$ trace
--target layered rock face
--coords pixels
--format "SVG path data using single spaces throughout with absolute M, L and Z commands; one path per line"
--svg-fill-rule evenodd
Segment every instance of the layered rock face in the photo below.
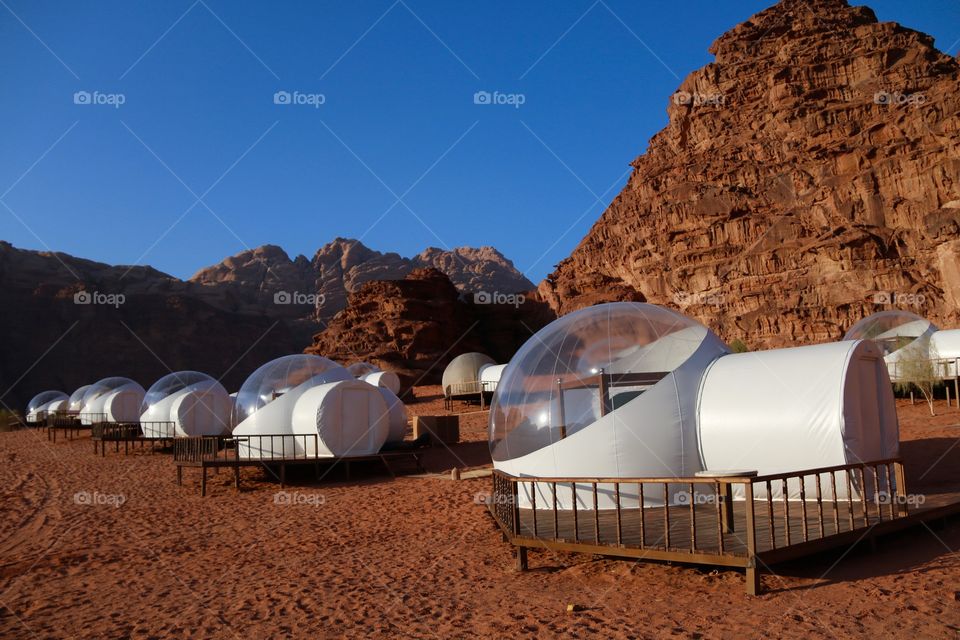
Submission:
M 473 248 L 462 247 L 447 251 L 430 247 L 414 258 L 404 258 L 395 253 L 381 253 L 368 248 L 356 240 L 338 238 L 319 250 L 312 261 L 317 275 L 317 291 L 323 295 L 323 301 L 318 310 L 319 320 L 327 321 L 347 305 L 348 295 L 365 282 L 380 280 L 400 280 L 416 269 L 435 268 L 447 276 L 461 293 L 488 292 L 516 293 L 533 289 L 534 285 L 514 267 L 513 263 L 492 247 Z
M 743 338 L 752 348 L 836 340 L 856 321 L 875 311 L 896 307 L 909 309 L 946 327 L 960 324 L 960 67 L 957 60 L 935 49 L 931 37 L 892 23 L 879 23 L 870 8 L 849 6 L 844 0 L 784 0 L 720 37 L 711 48 L 716 61 L 688 76 L 668 103 L 669 125 L 651 140 L 647 153 L 636 159 L 628 183 L 572 254 L 538 287 L 542 295 L 560 314 L 606 300 L 637 300 L 677 307 L 715 329 L 726 339 Z
M 399 374 L 406 385 L 437 383 L 447 363 L 461 353 L 480 350 L 500 362 L 507 362 L 514 352 L 537 330 L 555 317 L 549 306 L 537 300 L 532 292 L 529 296 L 512 298 L 513 303 L 474 304 L 471 297 L 465 300 L 446 274 L 434 268 L 413 269 L 403 280 L 381 280 L 366 282 L 349 295 L 349 305 L 334 317 L 306 351 L 334 359 L 344 364 L 367 361 Z

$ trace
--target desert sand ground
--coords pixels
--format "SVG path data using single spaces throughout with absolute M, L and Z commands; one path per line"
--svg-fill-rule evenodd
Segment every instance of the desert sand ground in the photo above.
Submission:
M 89 438 L 49 444 L 41 431 L 0 433 L 2 517 L 0 532 L 0 638 L 92 637 L 192 638 L 345 637 L 610 637 L 957 637 L 960 620 L 960 521 L 884 538 L 873 553 L 867 544 L 777 567 L 778 575 L 766 575 L 764 596 L 748 597 L 740 572 L 532 551 L 529 572 L 514 572 L 511 552 L 474 496 L 489 489 L 489 478 L 449 481 L 449 468 L 487 465 L 486 414 L 460 406 L 464 414 L 461 445 L 432 451 L 425 461 L 433 475 L 390 478 L 372 468 L 348 482 L 335 470 L 319 485 L 305 478 L 282 495 L 298 504 L 276 504 L 279 484 L 260 470 L 245 470 L 243 491 L 235 493 L 225 472 L 213 477 L 208 498 L 198 496 L 196 474 L 188 473 L 179 489 L 169 454 L 94 457 Z M 900 403 L 903 451 L 908 461 L 908 488 L 915 490 L 918 476 L 932 490 L 960 484 L 960 410 L 938 406 L 939 417 L 929 418 L 925 406 Z M 442 408 L 435 388 L 419 388 L 411 412 L 430 413 Z M 579 604 L 584 610 L 567 614 L 567 604 Z

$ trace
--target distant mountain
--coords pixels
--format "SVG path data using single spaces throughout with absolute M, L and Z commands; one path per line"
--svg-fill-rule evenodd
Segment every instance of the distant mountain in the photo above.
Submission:
M 284 250 L 271 244 L 232 256 L 184 281 L 147 266 L 113 266 L 59 253 L 22 250 L 0 240 L 0 289 L 4 307 L 0 316 L 0 394 L 0 402 L 18 409 L 35 393 L 51 387 L 69 392 L 82 385 L 113 374 L 131 377 L 146 387 L 171 370 L 197 369 L 223 379 L 233 392 L 256 367 L 277 356 L 299 352 L 312 343 L 313 335 L 346 305 L 347 296 L 366 281 L 400 279 L 421 266 L 436 266 L 455 282 L 460 292 L 483 291 L 517 292 L 535 287 L 493 248 L 428 249 L 412 259 L 372 251 L 356 240 L 337 239 L 321 248 L 312 260 L 300 255 L 292 260 Z
M 355 291 L 365 282 L 376 280 L 400 280 L 416 269 L 433 267 L 445 273 L 460 293 L 487 292 L 514 293 L 535 289 L 535 285 L 516 269 L 513 263 L 492 247 L 471 248 L 462 246 L 448 251 L 430 247 L 412 258 L 405 258 L 396 253 L 383 253 L 370 249 L 358 240 L 338 238 L 319 249 L 311 260 L 301 255 L 292 260 L 278 247 L 268 245 L 230 257 L 218 264 L 201 270 L 190 279 L 191 283 L 207 285 L 240 284 L 251 295 L 274 294 L 280 291 L 304 294 L 317 294 L 316 318 L 325 322 L 346 306 L 348 294 Z

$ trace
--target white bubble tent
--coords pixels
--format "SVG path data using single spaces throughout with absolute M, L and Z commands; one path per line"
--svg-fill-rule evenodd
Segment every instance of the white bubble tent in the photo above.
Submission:
M 222 385 L 209 375 L 194 371 L 182 371 L 169 374 L 159 379 L 146 393 L 141 406 L 140 425 L 145 438 L 164 438 L 198 436 L 213 436 L 230 434 L 232 427 L 233 400 Z
M 406 411 L 395 408 L 391 390 L 357 379 L 345 368 L 329 359 L 314 355 L 296 354 L 279 358 L 260 367 L 244 383 L 236 397 L 233 435 L 238 437 L 240 457 L 267 458 L 364 456 L 378 453 L 389 440 L 402 439 L 406 429 Z M 281 435 L 298 436 L 293 438 L 270 438 Z
M 145 393 L 143 387 L 129 378 L 121 377 L 109 377 L 92 384 L 85 389 L 79 412 L 80 421 L 84 425 L 91 425 L 99 421 L 117 423 L 134 422 L 138 420 Z
M 36 423 L 42 421 L 49 414 L 53 414 L 67 409 L 69 405 L 69 397 L 65 392 L 54 390 L 48 390 L 40 393 L 33 397 L 27 406 L 26 419 L 28 423 Z
M 503 372 L 491 411 L 488 436 L 495 470 L 514 477 L 555 478 L 690 478 L 702 472 L 748 469 L 762 475 L 897 457 L 900 440 L 892 391 L 879 348 L 871 341 L 852 341 L 733 355 L 719 338 L 700 323 L 667 309 L 644 303 L 608 303 L 573 312 L 542 329 L 520 349 Z M 610 509 L 616 500 L 623 506 L 640 506 L 637 488 L 601 486 L 595 498 L 592 485 L 578 485 L 576 491 L 554 497 L 552 486 L 526 483 L 518 498 L 523 507 L 574 509 Z M 646 495 L 643 506 L 663 505 L 665 495 Z M 798 499 L 804 483 L 796 483 L 787 489 L 789 499 Z M 676 484 L 665 499 L 672 504 L 684 488 Z M 835 493 L 843 498 L 858 488 L 839 487 Z M 782 497 L 782 488 L 775 486 L 772 494 Z
M 844 340 L 873 340 L 881 350 L 891 381 L 907 381 L 916 370 L 924 368 L 917 361 L 932 363 L 932 370 L 940 379 L 955 379 L 958 375 L 958 360 L 960 356 L 960 330 L 954 329 L 942 330 L 923 317 L 905 310 L 887 310 L 870 315 L 853 325 L 845 335 Z

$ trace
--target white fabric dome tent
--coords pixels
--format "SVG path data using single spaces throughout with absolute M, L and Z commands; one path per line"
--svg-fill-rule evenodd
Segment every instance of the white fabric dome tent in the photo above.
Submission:
M 169 374 L 156 382 L 147 392 L 142 403 L 140 421 L 144 436 L 150 438 L 224 435 L 230 433 L 233 402 L 223 386 L 209 375 L 193 371 L 183 371 Z
M 381 387 L 389 390 L 395 395 L 399 394 L 401 385 L 400 380 L 396 373 L 389 371 L 377 371 L 365 375 L 360 379 L 374 386 Z
M 71 413 L 79 413 L 82 407 L 84 395 L 91 385 L 83 385 L 74 391 L 69 397 L 68 402 L 67 411 Z
M 507 364 L 486 364 L 480 367 L 478 374 L 479 380 L 485 392 L 495 392 L 503 373 L 506 368 Z
M 355 378 L 365 381 L 372 385 L 382 387 L 388 389 L 395 395 L 399 394 L 401 385 L 400 380 L 396 373 L 389 371 L 384 371 L 375 365 L 365 362 L 357 362 L 347 367 L 347 369 Z
M 479 382 L 480 378 L 480 370 L 483 366 L 497 364 L 490 357 L 478 352 L 468 352 L 455 357 L 447 366 L 442 375 L 442 385 L 444 396 L 449 398 L 462 395 L 479 393 L 481 389 Z
M 354 379 L 347 369 L 328 359 L 314 355 L 299 354 L 282 357 L 262 366 L 250 376 L 237 394 L 235 436 L 252 436 L 277 434 L 318 435 L 315 451 L 312 438 L 278 439 L 274 444 L 267 438 L 252 438 L 246 443 L 240 442 L 240 456 L 245 457 L 270 458 L 279 459 L 296 455 L 321 456 L 367 455 L 378 452 L 387 439 L 389 428 L 388 408 L 380 391 L 368 383 Z
M 54 390 L 48 390 L 40 393 L 33 397 L 28 404 L 26 414 L 26 420 L 29 422 L 37 422 L 45 417 L 49 413 L 55 413 L 58 409 L 65 408 L 65 403 L 69 402 L 69 398 L 65 392 Z
M 510 362 L 500 382 L 490 417 L 490 445 L 495 468 L 516 477 L 693 477 L 698 471 L 743 468 L 771 474 L 896 456 L 899 440 L 891 387 L 877 347 L 870 342 L 851 342 L 733 355 L 709 329 L 675 312 L 648 304 L 614 303 L 583 309 L 556 320 L 532 337 Z M 550 485 L 526 483 L 520 494 L 521 506 L 531 507 L 531 486 L 536 488 L 538 509 L 552 506 Z M 577 508 L 593 509 L 591 486 L 578 484 Z M 615 507 L 612 487 L 599 485 L 598 508 Z M 621 505 L 637 507 L 639 495 L 621 485 Z M 571 493 L 559 492 L 558 508 L 572 509 Z M 645 495 L 645 506 L 662 505 L 662 496 Z M 672 495 L 684 491 L 680 485 L 671 486 Z
M 900 361 L 913 356 L 925 358 L 929 357 L 931 336 L 937 331 L 937 327 L 925 319 L 915 314 L 900 310 L 890 310 L 873 314 L 856 323 L 844 336 L 844 340 L 873 340 L 880 349 L 887 366 L 890 379 L 895 382 L 901 379 L 900 370 Z
M 898 457 L 899 435 L 895 403 L 880 348 L 871 341 L 846 341 L 811 346 L 727 355 L 716 360 L 706 372 L 699 394 L 698 413 L 698 440 L 704 465 L 707 469 L 749 469 L 758 471 L 760 475 L 872 461 Z M 800 482 L 789 485 L 790 499 L 800 499 Z M 809 495 L 816 495 L 815 477 L 809 477 L 805 489 Z M 848 499 L 846 483 L 838 485 L 838 497 Z M 782 497 L 782 483 L 773 483 L 773 496 Z M 758 497 L 765 495 L 764 487 L 757 486 Z
M 960 360 L 960 330 L 956 329 L 938 330 L 930 335 L 930 352 L 931 356 L 941 361 L 937 372 L 945 378 L 956 378 L 958 374 L 958 360 Z
M 81 424 L 88 425 L 100 417 L 109 422 L 134 422 L 139 419 L 141 406 L 145 395 L 144 389 L 137 383 L 128 378 L 120 377 L 113 377 L 103 379 L 93 384 L 85 391 L 80 412 Z

